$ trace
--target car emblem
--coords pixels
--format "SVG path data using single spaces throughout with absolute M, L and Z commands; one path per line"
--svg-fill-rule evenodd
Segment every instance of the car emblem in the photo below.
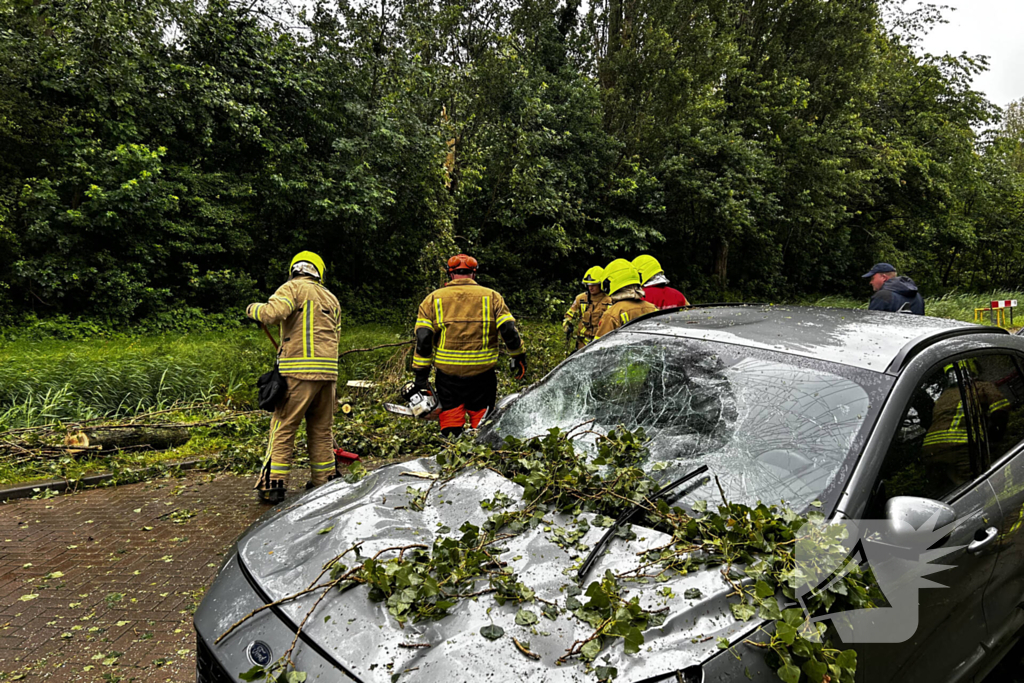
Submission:
M 264 667 L 268 665 L 272 660 L 272 651 L 269 645 L 262 641 L 257 640 L 250 643 L 246 650 L 247 657 L 253 664 Z

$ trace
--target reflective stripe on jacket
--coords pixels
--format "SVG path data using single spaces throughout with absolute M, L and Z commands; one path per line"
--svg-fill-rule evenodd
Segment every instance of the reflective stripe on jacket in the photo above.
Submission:
M 516 329 L 514 319 L 500 294 L 494 290 L 481 286 L 470 278 L 457 278 L 427 296 L 419 306 L 415 328 L 418 340 L 413 359 L 413 370 L 423 370 L 432 364 L 446 374 L 463 377 L 477 375 L 494 367 L 498 359 L 498 338 L 500 330 L 511 355 L 519 355 L 525 351 Z M 420 342 L 419 330 L 429 330 L 431 334 L 425 335 L 426 341 Z
M 602 317 L 595 339 L 602 337 L 630 321 L 658 310 L 654 305 L 646 301 L 638 299 L 623 299 L 612 304 Z
M 267 303 L 252 303 L 246 309 L 246 315 L 266 325 L 280 324 L 280 340 L 279 367 L 282 374 L 305 380 L 333 380 L 337 378 L 338 368 L 338 329 L 340 321 L 340 305 L 335 296 L 314 278 L 307 276 L 298 276 L 286 282 L 272 295 Z
M 592 339 L 596 335 L 602 316 L 612 304 L 610 297 L 603 292 L 593 295 L 588 292 L 578 294 L 564 318 L 567 322 L 579 316 L 580 326 L 576 332 L 588 339 Z
M 932 425 L 923 439 L 923 446 L 933 446 L 949 444 L 968 444 L 968 433 L 963 404 L 959 396 L 959 390 L 955 387 L 944 392 L 934 404 Z M 1002 396 L 1001 392 L 988 382 L 978 381 L 974 384 L 986 415 L 992 415 L 1001 410 L 1009 410 L 1010 402 Z

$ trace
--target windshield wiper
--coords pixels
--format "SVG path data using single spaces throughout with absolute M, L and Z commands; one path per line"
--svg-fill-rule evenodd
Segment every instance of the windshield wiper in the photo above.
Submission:
M 593 548 L 583 562 L 577 574 L 577 581 L 581 583 L 602 552 L 616 530 L 631 519 L 634 515 L 643 510 L 647 500 L 636 504 L 622 512 Z M 700 466 L 662 488 L 654 494 L 650 500 L 657 500 L 672 490 L 703 473 L 709 469 L 706 464 Z

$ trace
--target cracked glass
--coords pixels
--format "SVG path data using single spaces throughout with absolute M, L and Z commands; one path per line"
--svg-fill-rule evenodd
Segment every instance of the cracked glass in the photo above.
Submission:
M 784 354 L 682 338 L 617 335 L 616 339 L 573 356 L 539 384 L 505 407 L 487 428 L 482 438 L 494 441 L 509 435 L 521 438 L 543 435 L 552 426 L 570 433 L 578 447 L 592 452 L 596 436 L 620 426 L 633 430 L 642 427 L 651 441 L 644 468 L 664 484 L 701 465 L 709 465 L 709 476 L 690 486 L 672 501 L 721 500 L 715 478 L 729 501 L 749 504 L 785 502 L 798 510 L 821 498 L 848 469 L 847 460 L 859 452 L 872 403 L 871 396 L 890 384 L 876 373 Z

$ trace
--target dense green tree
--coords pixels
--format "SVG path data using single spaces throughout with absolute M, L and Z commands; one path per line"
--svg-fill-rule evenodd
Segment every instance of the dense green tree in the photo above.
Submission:
M 584 5 L 576 0 L 399 0 L 319 2 L 296 11 L 268 2 L 165 0 L 0 0 L 0 317 L 26 311 L 96 315 L 123 321 L 196 309 L 229 310 L 279 282 L 292 252 L 315 247 L 330 264 L 329 283 L 358 319 L 399 312 L 440 281 L 442 259 L 456 249 L 474 252 L 483 264 L 481 278 L 505 292 L 517 311 L 548 312 L 588 267 L 647 250 L 658 254 L 672 278 L 696 300 L 729 296 L 773 298 L 856 289 L 865 266 L 889 259 L 928 288 L 1016 286 L 1020 280 L 1023 152 L 1020 102 L 1004 111 L 1001 128 L 986 139 L 977 135 L 998 113 L 971 84 L 985 59 L 923 53 L 918 38 L 942 17 L 934 6 L 905 11 L 901 0 L 615 0 Z

